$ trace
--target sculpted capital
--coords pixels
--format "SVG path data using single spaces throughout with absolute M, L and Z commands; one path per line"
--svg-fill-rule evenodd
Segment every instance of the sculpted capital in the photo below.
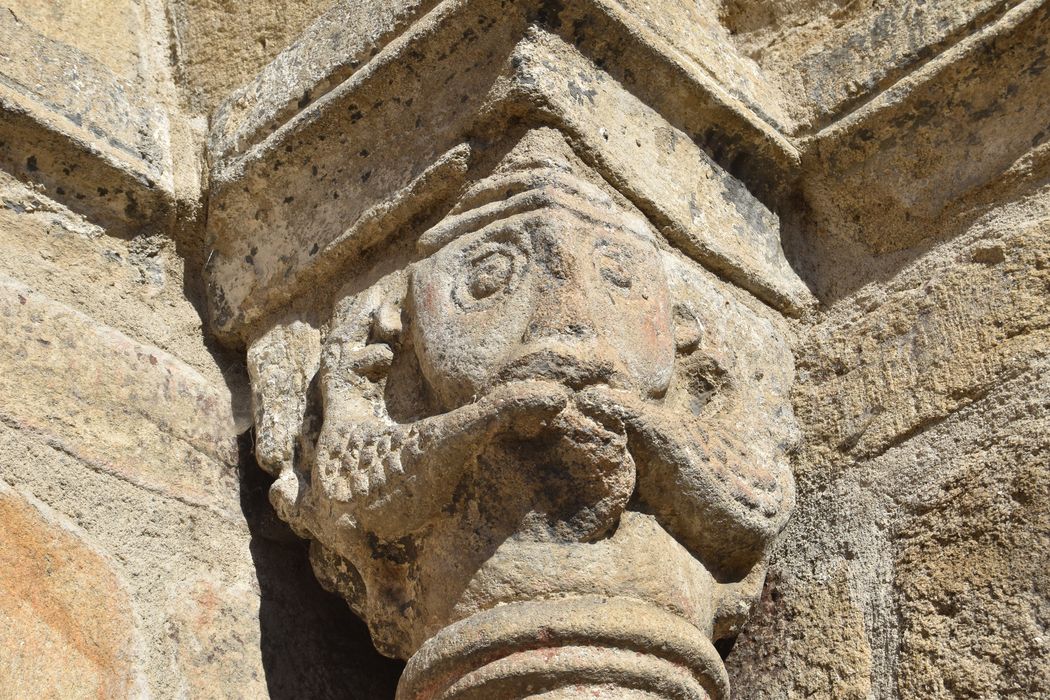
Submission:
M 401 698 L 452 698 L 581 697 L 587 687 L 603 697 L 728 697 L 728 682 L 714 642 L 734 635 L 762 584 L 766 551 L 794 507 L 793 480 L 785 457 L 796 436 L 787 394 L 793 365 L 771 314 L 673 248 L 639 210 L 580 161 L 555 131 L 539 129 L 528 132 L 497 164 L 471 182 L 447 212 L 421 232 L 404 260 L 349 281 L 338 295 L 323 333 L 301 322 L 279 323 L 256 340 L 249 351 L 260 431 L 260 462 L 277 476 L 271 495 L 279 514 L 310 542 L 315 573 L 368 622 L 377 648 L 410 661 L 398 692 Z M 285 409 L 301 420 L 267 421 Z

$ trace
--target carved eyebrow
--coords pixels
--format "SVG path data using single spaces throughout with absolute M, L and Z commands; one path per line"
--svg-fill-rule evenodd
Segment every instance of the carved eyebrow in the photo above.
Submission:
M 548 193 L 541 190 L 533 190 L 516 195 L 508 199 L 494 202 L 460 214 L 449 216 L 421 236 L 417 244 L 417 250 L 424 255 L 433 254 L 455 239 L 480 230 L 492 224 L 520 215 L 554 206 L 555 202 Z
M 473 184 L 459 200 L 450 212 L 457 214 L 530 190 L 552 189 L 577 197 L 583 201 L 606 206 L 615 206 L 610 196 L 594 185 L 560 168 L 535 168 L 491 175 Z
M 488 202 L 463 212 L 451 215 L 422 235 L 417 244 L 417 249 L 422 255 L 429 256 L 457 238 L 480 230 L 494 223 L 510 219 L 519 215 L 541 211 L 545 209 L 558 209 L 570 212 L 590 223 L 625 231 L 645 240 L 655 242 L 656 236 L 648 224 L 616 205 L 610 200 L 601 204 L 616 207 L 617 217 L 607 217 L 580 195 L 577 189 L 564 189 L 558 186 L 568 184 L 564 177 L 558 177 L 540 186 L 525 190 L 507 198 Z M 506 190 L 488 189 L 468 195 L 468 200 L 472 205 L 491 197 L 506 197 Z

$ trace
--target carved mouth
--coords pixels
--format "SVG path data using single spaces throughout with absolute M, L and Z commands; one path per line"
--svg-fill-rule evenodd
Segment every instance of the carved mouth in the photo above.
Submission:
M 613 384 L 617 374 L 612 363 L 606 360 L 591 360 L 553 350 L 544 350 L 528 354 L 511 362 L 502 369 L 498 377 L 502 382 L 533 380 L 554 380 L 576 391 L 595 384 Z

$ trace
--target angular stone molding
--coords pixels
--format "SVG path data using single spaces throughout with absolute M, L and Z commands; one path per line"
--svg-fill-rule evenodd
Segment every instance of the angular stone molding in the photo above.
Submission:
M 779 308 L 795 313 L 811 303 L 808 291 L 787 264 L 780 246 L 777 216 L 725 168 L 756 173 L 748 182 L 757 190 L 770 190 L 771 175 L 788 171 L 795 158 L 792 148 L 751 111 L 715 105 L 720 92 L 670 60 L 678 54 L 646 55 L 615 15 L 571 5 L 552 15 L 527 3 L 451 2 L 440 4 L 386 43 L 375 38 L 376 56 L 333 87 L 327 83 L 346 73 L 336 65 L 326 74 L 304 47 L 278 61 L 305 60 L 308 74 L 327 76 L 302 93 L 304 106 L 288 117 L 281 74 L 264 73 L 250 91 L 228 102 L 212 133 L 213 187 L 209 213 L 212 316 L 215 330 L 227 339 L 245 341 L 261 319 L 332 277 L 325 270 L 337 259 L 376 244 L 377 230 L 397 231 L 393 222 L 375 223 L 377 217 L 423 216 L 454 192 L 475 148 L 496 141 L 509 124 L 550 124 L 565 133 L 582 159 L 626 195 L 661 231 L 706 266 Z M 575 15 L 604 23 L 618 40 L 605 41 L 584 53 L 571 35 Z M 659 73 L 665 93 L 631 78 L 631 90 L 622 82 L 629 69 Z M 254 101 L 271 101 L 272 106 L 253 106 Z M 707 151 L 720 153 L 717 163 Z
M 38 184 L 52 198 L 105 227 L 130 236 L 150 225 L 171 225 L 175 204 L 170 112 L 163 105 L 166 95 L 160 61 L 153 58 L 153 26 L 159 21 L 153 4 L 123 0 L 100 4 L 28 3 L 14 2 L 0 9 L 0 44 L 17 47 L 0 62 L 0 165 L 22 180 Z

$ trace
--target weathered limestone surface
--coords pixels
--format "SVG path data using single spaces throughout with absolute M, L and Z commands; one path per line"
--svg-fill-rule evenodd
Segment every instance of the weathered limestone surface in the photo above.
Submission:
M 340 697 L 346 687 L 359 688 L 364 698 L 391 695 L 397 669 L 363 677 L 337 660 L 360 657 L 370 672 L 386 668 L 343 603 L 323 593 L 310 572 L 304 548 L 271 520 L 264 494 L 241 476 L 251 442 L 241 436 L 251 420 L 243 355 L 221 351 L 208 338 L 200 311 L 200 243 L 192 241 L 193 198 L 200 199 L 199 145 L 172 155 L 157 147 L 180 129 L 191 134 L 196 127 L 172 119 L 174 87 L 151 89 L 159 74 L 150 71 L 155 37 L 139 28 L 156 8 L 152 3 L 29 3 L 0 10 L 5 39 L 2 88 L 15 106 L 0 117 L 5 163 L 0 179 L 0 477 L 4 540 L 0 547 L 0 697 L 293 697 L 299 688 L 316 697 Z
M 802 183 L 816 226 L 861 244 L 875 255 L 884 255 L 959 231 L 973 217 L 1011 196 L 1010 191 L 1020 186 L 1034 187 L 1046 180 L 1048 131 L 1046 115 L 1050 110 L 1050 73 L 1046 69 L 1045 44 L 1050 28 L 1050 12 L 1044 2 L 1024 2 L 946 50 L 807 141 L 802 163 L 812 175 Z
M 165 4 L 170 20 L 171 48 L 174 53 L 178 88 L 183 100 L 192 111 L 208 114 L 234 89 L 247 82 L 266 66 L 320 15 L 336 0 L 272 0 L 268 2 L 224 2 L 220 0 L 173 0 Z M 367 19 L 369 6 L 378 4 L 360 0 L 351 4 L 360 9 L 355 19 Z M 348 28 L 348 33 L 358 33 Z
M 804 133 L 816 131 L 929 60 L 996 21 L 1015 6 L 1040 4 L 1015 0 L 877 0 L 863 4 L 839 0 L 729 0 L 721 4 L 722 19 L 739 51 L 756 62 L 767 80 L 780 87 L 783 110 L 791 115 L 794 129 Z
M 0 646 L 5 650 L 0 665 L 0 675 L 5 697 L 128 697 L 142 692 L 143 678 L 136 662 L 142 650 L 125 584 L 108 556 L 90 543 L 76 528 L 31 498 L 0 483 L 0 514 L 5 530 L 5 547 L 0 554 L 0 565 L 6 573 L 0 581 L 0 630 Z
M 801 482 L 800 511 L 774 561 L 764 597 L 771 621 L 739 640 L 734 654 L 749 696 L 773 697 L 818 695 L 868 697 L 1032 697 L 1046 688 L 1047 550 L 1050 516 L 1047 510 L 1047 371 L 1049 199 L 1045 191 L 990 213 L 954 241 L 910 265 L 886 285 L 872 285 L 838 304 L 803 340 L 795 405 L 805 434 L 795 473 Z M 815 637 L 840 640 L 837 645 L 867 657 L 870 675 L 838 652 L 828 655 L 806 642 Z M 768 691 L 770 676 L 783 678 L 776 692 Z M 799 677 L 798 666 L 814 667 L 820 671 Z
M 940 698 L 1036 698 L 1050 695 L 1050 121 L 1050 4 L 1044 0 L 325 0 L 260 2 L 214 0 L 0 1 L 0 698 L 716 698 Z
M 157 43 L 161 10 L 159 3 L 126 1 L 103 4 L 14 2 L 0 8 L 0 43 L 7 48 L 0 66 L 0 156 L 6 171 L 44 186 L 51 197 L 111 228 L 133 231 L 149 223 L 171 217 L 176 190 L 172 149 L 173 131 L 169 110 L 163 104 L 170 101 L 171 85 L 164 80 L 170 69 L 162 60 Z

